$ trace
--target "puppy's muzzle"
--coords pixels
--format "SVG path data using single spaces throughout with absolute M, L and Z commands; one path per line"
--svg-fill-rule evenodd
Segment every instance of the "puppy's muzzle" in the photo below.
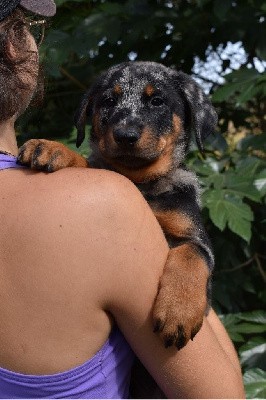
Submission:
M 114 139 L 117 144 L 120 145 L 125 145 L 125 146 L 129 145 L 133 145 L 139 140 L 141 135 L 139 130 L 136 129 L 132 127 L 131 128 L 121 127 L 114 129 L 113 134 Z

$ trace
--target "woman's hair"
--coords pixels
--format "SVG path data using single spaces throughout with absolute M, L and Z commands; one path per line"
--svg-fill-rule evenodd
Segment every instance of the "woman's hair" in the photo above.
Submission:
M 14 115 L 23 113 L 29 102 L 29 96 L 25 94 L 30 93 L 32 84 L 25 79 L 23 81 L 23 75 L 28 74 L 36 74 L 37 78 L 38 70 L 38 66 L 36 62 L 36 54 L 34 58 L 32 53 L 28 51 L 28 33 L 25 15 L 22 10 L 16 9 L 10 16 L 0 23 L 0 122 L 9 119 Z M 10 55 L 10 43 L 14 48 L 18 56 L 14 60 Z

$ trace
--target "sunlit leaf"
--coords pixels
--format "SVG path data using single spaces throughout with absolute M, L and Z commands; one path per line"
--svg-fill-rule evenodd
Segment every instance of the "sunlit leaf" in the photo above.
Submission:
M 236 315 L 238 319 L 256 323 L 261 324 L 266 324 L 266 311 L 262 310 L 255 310 L 257 311 L 239 313 Z
M 258 368 L 254 368 L 245 372 L 243 377 L 246 393 L 247 398 L 249 399 L 262 398 L 266 398 L 266 372 Z

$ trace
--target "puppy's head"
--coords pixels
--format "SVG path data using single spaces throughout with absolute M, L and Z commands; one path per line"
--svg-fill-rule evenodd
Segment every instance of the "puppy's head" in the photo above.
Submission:
M 89 114 L 92 118 L 92 129 L 91 138 L 93 146 L 97 148 L 101 157 L 116 170 L 124 174 L 134 181 L 146 181 L 164 175 L 183 161 L 189 144 L 192 132 L 194 131 L 199 150 L 203 149 L 202 141 L 214 130 L 217 120 L 216 114 L 210 102 L 196 83 L 187 75 L 181 72 L 177 72 L 162 65 L 152 62 L 128 62 L 114 66 L 101 75 L 83 99 L 80 107 L 76 114 L 76 125 L 78 130 L 77 147 L 81 144 L 84 139 L 86 121 Z

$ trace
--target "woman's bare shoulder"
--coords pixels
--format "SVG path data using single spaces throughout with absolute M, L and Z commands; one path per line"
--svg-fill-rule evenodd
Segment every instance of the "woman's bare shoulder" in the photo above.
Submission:
M 103 196 L 102 199 L 106 207 L 106 199 L 111 206 L 113 200 L 119 201 L 119 198 L 123 198 L 133 196 L 141 202 L 143 200 L 138 190 L 132 182 L 125 177 L 117 173 L 108 170 L 84 168 L 66 168 L 50 174 L 44 173 L 29 173 L 28 176 L 29 184 L 33 179 L 34 183 L 34 192 L 37 197 L 38 195 L 38 191 L 45 187 L 47 191 L 47 194 L 51 193 L 52 196 L 60 197 L 60 193 L 65 193 L 70 192 L 78 198 L 80 195 L 83 201 L 87 199 L 93 199 L 94 197 Z
M 55 226 L 62 225 L 71 227 L 73 243 L 82 241 L 84 237 L 96 238 L 101 237 L 101 242 L 106 243 L 104 253 L 108 256 L 98 255 L 104 259 L 110 255 L 109 251 L 114 252 L 112 260 L 117 266 L 117 256 L 130 258 L 142 257 L 149 252 L 156 252 L 157 246 L 163 246 L 165 253 L 168 249 L 164 236 L 158 223 L 149 206 L 140 192 L 133 183 L 123 176 L 111 171 L 93 169 L 67 168 L 51 174 L 26 172 L 21 188 L 21 201 L 26 202 L 31 216 L 38 215 L 39 221 L 47 221 L 44 225 L 51 229 Z M 89 252 L 93 250 L 87 247 Z

